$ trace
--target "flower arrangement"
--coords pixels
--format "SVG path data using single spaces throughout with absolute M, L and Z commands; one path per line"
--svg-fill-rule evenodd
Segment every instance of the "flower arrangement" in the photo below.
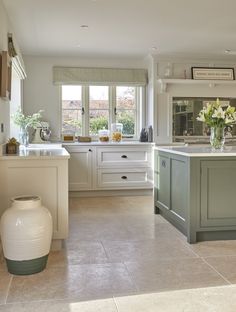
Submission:
M 208 105 L 202 109 L 199 113 L 197 120 L 204 122 L 210 127 L 223 127 L 232 125 L 236 123 L 236 116 L 235 107 L 231 107 L 229 104 L 226 109 L 223 109 L 220 103 L 219 99 L 217 99 L 216 102 L 206 104 Z
M 40 122 L 41 117 L 42 119 L 42 114 L 43 110 L 38 111 L 38 112 L 31 115 L 26 116 L 22 113 L 20 109 L 18 109 L 16 113 L 12 115 L 12 118 L 15 124 L 19 126 L 23 129 L 28 129 L 26 128 L 31 127 L 35 129 L 39 126 Z

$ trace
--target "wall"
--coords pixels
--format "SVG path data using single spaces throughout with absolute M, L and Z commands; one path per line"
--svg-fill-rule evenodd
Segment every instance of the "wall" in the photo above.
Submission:
M 220 59 L 194 59 L 175 57 L 161 57 L 155 56 L 153 62 L 153 67 L 156 73 L 153 84 L 156 85 L 153 114 L 154 118 L 154 139 L 157 144 L 164 144 L 172 143 L 172 98 L 175 97 L 229 97 L 236 98 L 236 81 L 230 82 L 226 84 L 217 83 L 213 84 L 203 84 L 197 81 L 190 83 L 184 79 L 191 79 L 191 67 L 219 67 L 232 68 L 236 69 L 236 59 L 226 59 L 223 57 Z M 167 83 L 164 89 L 162 84 L 157 81 L 160 79 L 182 79 L 182 83 Z
M 5 131 L 2 134 L 0 131 L 0 144 L 5 142 L 8 136 L 9 132 L 10 123 L 9 102 L 8 100 L 4 100 L 0 97 L 0 124 L 3 123 Z M 0 51 L 6 51 L 7 49 L 7 34 L 9 30 L 9 23 L 5 9 L 1 0 L 0 1 Z
M 22 58 L 18 44 L 11 25 L 6 12 L 5 8 L 4 8 L 2 0 L 0 0 L 0 52 L 3 51 L 7 51 L 8 47 L 8 33 L 13 33 L 14 43 L 15 48 L 17 52 L 22 67 L 24 68 L 24 66 Z M 0 144 L 5 143 L 8 138 L 9 138 L 10 134 L 10 105 L 9 100 L 5 100 L 0 97 L 0 124 L 3 123 L 4 125 L 4 131 L 2 134 L 0 131 Z
M 54 86 L 52 82 L 52 70 L 53 66 L 64 66 L 87 67 L 130 68 L 145 68 L 145 64 L 144 60 L 136 59 L 84 59 L 72 57 L 48 57 L 24 56 L 24 62 L 26 67 L 27 77 L 24 83 L 23 90 L 23 95 L 24 101 L 23 105 L 25 114 L 32 114 L 41 109 L 44 110 L 43 119 L 50 123 L 52 131 L 52 139 L 56 140 L 60 138 L 60 126 L 61 122 L 60 105 L 60 86 Z

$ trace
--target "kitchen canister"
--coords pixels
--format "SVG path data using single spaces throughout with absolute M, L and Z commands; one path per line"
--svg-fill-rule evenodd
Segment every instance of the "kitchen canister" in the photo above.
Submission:
M 50 213 L 47 208 L 43 207 L 41 203 L 41 198 L 37 196 L 19 196 L 13 198 L 11 207 L 4 212 L 1 218 L 0 225 L 0 231 L 2 243 L 3 253 L 7 263 L 8 271 L 13 274 L 20 275 L 27 275 L 37 273 L 43 270 L 46 266 L 48 256 L 50 249 L 52 237 L 52 218 Z

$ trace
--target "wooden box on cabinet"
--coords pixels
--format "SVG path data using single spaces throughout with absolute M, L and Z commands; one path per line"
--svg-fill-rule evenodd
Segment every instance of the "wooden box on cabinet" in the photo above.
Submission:
M 2 53 L 0 55 L 0 95 L 1 97 L 6 99 L 10 99 L 11 93 L 11 60 L 9 56 L 7 51 L 2 51 Z

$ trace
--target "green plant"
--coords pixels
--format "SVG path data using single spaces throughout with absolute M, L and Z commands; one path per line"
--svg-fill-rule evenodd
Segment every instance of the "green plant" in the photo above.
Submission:
M 20 109 L 18 107 L 18 109 L 15 114 L 14 114 L 11 116 L 13 120 L 14 123 L 22 128 L 26 129 L 29 127 L 31 127 L 35 129 L 40 125 L 40 119 L 42 118 L 42 114 L 43 110 L 38 111 L 38 112 L 31 115 L 26 116 L 22 113 Z
M 90 132 L 93 134 L 97 134 L 98 132 L 98 130 L 103 129 L 103 128 L 108 129 L 108 122 L 107 117 L 103 116 L 98 116 L 100 117 L 91 118 L 90 121 Z
M 118 116 L 117 121 L 118 122 L 123 124 L 123 134 L 128 135 L 133 135 L 135 132 L 135 123 L 134 116 L 128 112 L 123 112 Z

